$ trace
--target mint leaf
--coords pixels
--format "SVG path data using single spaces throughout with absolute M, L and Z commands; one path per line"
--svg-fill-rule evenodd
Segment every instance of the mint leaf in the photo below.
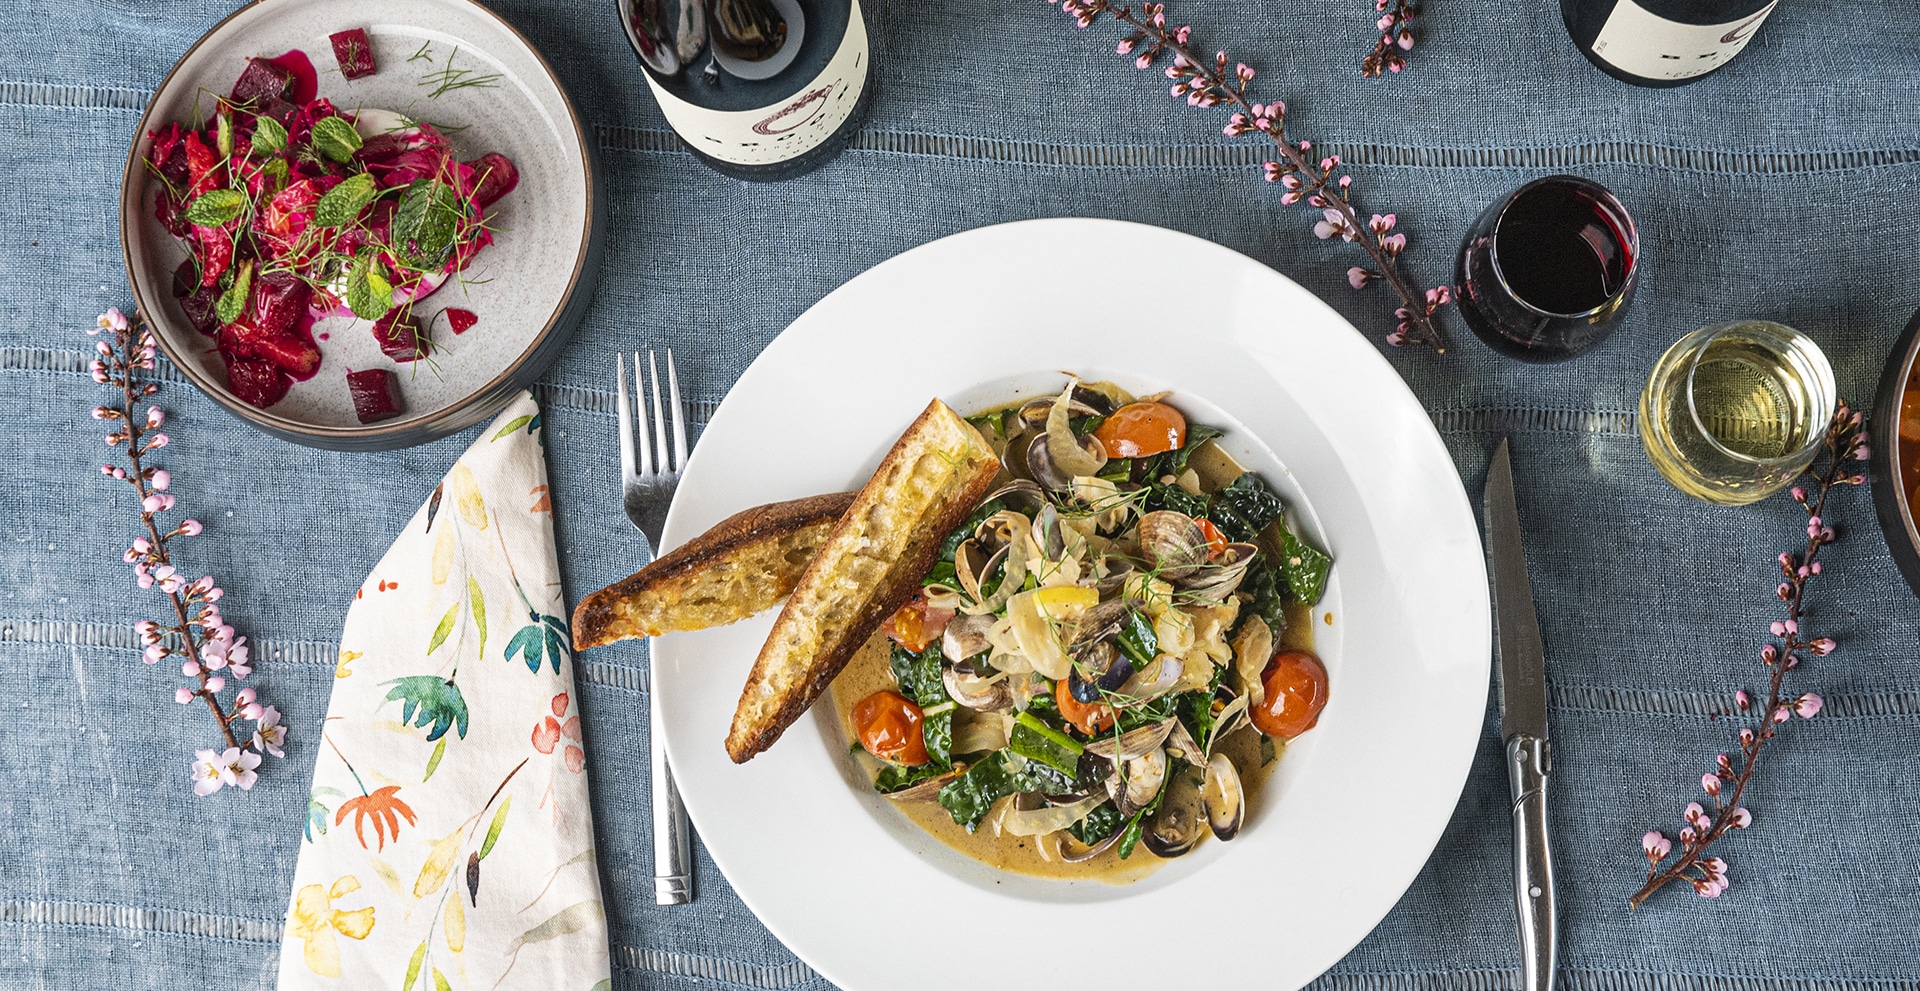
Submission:
M 351 160 L 353 156 L 363 145 L 362 139 L 351 123 L 339 116 L 323 117 L 313 123 L 311 132 L 312 142 L 321 153 L 336 162 L 345 163 Z
M 205 227 L 219 227 L 237 218 L 245 207 L 246 199 L 240 192 L 230 189 L 214 189 L 196 198 L 189 206 L 184 217 L 190 225 Z
M 361 250 L 355 258 L 346 275 L 345 301 L 355 315 L 366 320 L 378 320 L 392 310 L 392 287 L 383 275 L 374 271 L 375 250 L 369 247 Z
M 289 137 L 286 128 L 272 117 L 261 116 L 256 118 L 255 129 L 251 139 L 251 148 L 255 155 L 268 155 L 279 152 L 286 147 Z
M 390 237 L 396 257 L 408 268 L 421 272 L 436 271 L 444 265 L 452 251 L 463 214 L 459 197 L 450 186 L 432 179 L 421 179 L 413 182 L 399 200 L 390 228 Z
M 335 227 L 351 222 L 377 195 L 375 180 L 370 174 L 360 173 L 345 180 L 332 188 L 319 199 L 315 207 L 314 222 L 325 227 Z
M 221 324 L 228 324 L 237 320 L 245 310 L 250 296 L 252 269 L 252 261 L 242 263 L 235 274 L 231 286 L 216 300 L 215 315 Z

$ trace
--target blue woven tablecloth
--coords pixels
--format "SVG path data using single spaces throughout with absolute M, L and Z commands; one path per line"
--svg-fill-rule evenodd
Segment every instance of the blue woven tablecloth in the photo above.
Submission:
M 1638 835 L 1673 820 L 1731 729 L 1711 716 L 1759 672 L 1751 657 L 1774 610 L 1772 556 L 1792 543 L 1802 518 L 1784 499 L 1732 511 L 1688 501 L 1649 469 L 1634 430 L 1636 394 L 1658 352 L 1688 328 L 1736 315 L 1774 318 L 1810 331 L 1831 355 L 1844 393 L 1866 403 L 1891 340 L 1920 299 L 1919 21 L 1859 0 L 1787 0 L 1731 69 L 1684 90 L 1635 90 L 1600 75 L 1571 48 L 1552 1 L 1431 0 L 1407 74 L 1370 82 L 1355 70 L 1373 35 L 1365 0 L 1255 4 L 1189 3 L 1174 16 L 1257 67 L 1263 95 L 1288 100 L 1292 127 L 1351 163 L 1367 208 L 1398 211 L 1424 285 L 1448 279 L 1453 242 L 1482 205 L 1533 176 L 1571 170 L 1606 183 L 1638 217 L 1648 265 L 1634 311 L 1608 344 L 1574 364 L 1524 367 L 1467 340 L 1452 354 L 1393 353 L 1476 493 L 1491 439 L 1514 433 L 1521 510 L 1550 661 L 1564 986 L 1577 991 L 1862 991 L 1920 987 L 1920 820 L 1913 783 L 1920 742 L 1919 605 L 1894 570 L 1863 492 L 1846 492 L 1813 621 L 1843 647 L 1806 674 L 1828 707 L 1773 748 L 1750 796 L 1757 826 L 1726 843 L 1735 887 L 1716 903 L 1671 890 L 1637 913 L 1624 905 L 1643 872 Z M 127 491 L 102 479 L 84 330 L 107 305 L 128 305 L 115 221 L 121 160 L 151 86 L 226 7 L 206 0 L 3 0 L 0 39 L 0 415 L 10 445 L 0 470 L 9 519 L 0 534 L 0 987 L 252 987 L 270 984 L 347 588 L 368 570 L 469 436 L 390 454 L 328 454 L 264 438 L 181 382 L 167 391 L 177 494 L 211 526 L 186 554 L 222 577 L 229 617 L 258 643 L 259 681 L 292 723 L 294 744 L 251 793 L 195 798 L 186 787 L 189 750 L 209 736 L 206 714 L 174 706 L 167 673 L 140 665 L 131 626 L 155 606 L 119 561 L 132 511 Z M 918 243 L 981 224 L 1052 215 L 1111 216 L 1177 228 L 1249 253 L 1318 292 L 1378 341 L 1394 303 L 1344 285 L 1353 252 L 1321 240 L 1255 176 L 1256 146 L 1222 139 L 1218 114 L 1190 111 L 1114 55 L 1108 29 L 1082 37 L 1040 1 L 871 4 L 880 94 L 851 151 L 816 175 L 770 187 L 718 177 L 681 151 L 643 88 L 608 1 L 497 3 L 558 67 L 599 142 L 610 209 L 607 263 L 589 319 L 543 384 L 561 556 L 571 600 L 637 568 L 642 544 L 614 509 L 610 369 L 615 351 L 672 344 L 701 417 L 780 328 L 849 276 Z M 699 901 L 667 911 L 650 903 L 644 651 L 615 647 L 582 658 L 580 672 L 617 987 L 827 987 L 756 922 L 701 852 Z M 1490 721 L 1471 780 L 1434 857 L 1395 912 L 1318 986 L 1385 991 L 1516 987 L 1506 789 Z M 1359 815 L 1392 815 L 1397 796 L 1390 768 Z M 1137 281 L 1113 292 L 1207 292 Z

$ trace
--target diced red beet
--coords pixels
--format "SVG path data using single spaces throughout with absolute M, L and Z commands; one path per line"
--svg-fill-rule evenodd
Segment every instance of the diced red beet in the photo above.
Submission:
M 218 321 L 214 311 L 218 293 L 215 287 L 200 286 L 196 267 L 192 258 L 183 261 L 175 273 L 173 283 L 173 293 L 190 323 L 202 333 L 211 334 L 217 329 Z
M 269 117 L 284 126 L 288 124 L 299 111 L 299 107 L 293 103 L 280 99 L 269 99 L 257 107 L 257 115 Z
M 346 377 L 356 414 L 362 424 L 372 423 L 398 416 L 403 408 L 399 393 L 398 378 L 389 369 L 369 369 L 360 371 L 349 371 Z
M 432 351 L 430 340 L 426 332 L 406 308 L 397 306 L 373 324 L 373 334 L 383 353 L 396 362 L 409 362 L 428 356 Z
M 293 94 L 294 80 L 291 71 L 267 59 L 249 58 L 245 69 L 236 81 L 230 95 L 234 103 L 249 104 L 263 104 L 268 100 L 289 100 Z
M 307 308 L 311 299 L 311 288 L 305 281 L 288 271 L 276 271 L 263 274 L 254 280 L 253 299 L 253 322 L 267 335 L 283 335 L 292 333 L 295 323 Z
M 467 164 L 476 171 L 478 184 L 473 197 L 483 210 L 509 193 L 517 186 L 519 175 L 517 169 L 511 160 L 498 152 L 490 152 Z
M 266 61 L 289 74 L 291 81 L 291 92 L 285 98 L 296 104 L 305 104 L 315 99 L 317 92 L 318 74 L 305 52 L 299 49 L 293 49 Z
M 155 216 L 169 233 L 178 238 L 184 238 L 192 235 L 192 228 L 185 218 L 187 206 L 186 201 L 173 195 L 167 190 L 163 188 L 156 197 Z
M 477 315 L 467 309 L 449 308 L 444 311 L 454 334 L 461 334 L 475 325 L 478 319 Z
M 251 360 L 230 360 L 227 365 L 228 385 L 230 390 L 243 401 L 258 408 L 267 409 L 285 397 L 290 385 L 289 379 L 280 369 L 265 361 Z
M 361 28 L 354 28 L 329 35 L 329 41 L 344 78 L 355 79 L 375 73 L 376 69 L 373 51 L 365 30 Z
M 317 372 L 321 362 L 321 354 L 315 345 L 289 334 L 262 336 L 254 342 L 253 349 L 258 358 L 267 361 L 296 380 L 305 380 Z

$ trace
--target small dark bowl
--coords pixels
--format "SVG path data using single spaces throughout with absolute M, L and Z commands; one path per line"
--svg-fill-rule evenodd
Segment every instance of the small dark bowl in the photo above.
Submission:
M 1876 396 L 1870 423 L 1871 475 L 1872 495 L 1879 521 L 1896 565 L 1916 593 L 1920 596 L 1920 530 L 1913 519 L 1912 495 L 1903 482 L 1901 466 L 1907 460 L 1920 457 L 1920 443 L 1903 442 L 1899 432 L 1901 398 L 1920 352 L 1920 312 L 1916 312 L 1905 328 L 1886 363 Z

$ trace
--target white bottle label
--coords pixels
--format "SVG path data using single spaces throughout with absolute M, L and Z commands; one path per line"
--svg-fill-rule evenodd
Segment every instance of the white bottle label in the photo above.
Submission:
M 852 113 L 866 84 L 869 70 L 868 38 L 859 2 L 853 0 L 846 35 L 833 58 L 818 76 L 778 105 L 746 111 L 720 111 L 700 107 L 675 97 L 648 74 L 648 82 L 668 122 L 690 146 L 718 160 L 739 165 L 765 165 L 786 161 L 813 149 L 829 138 Z
M 1777 1 L 1741 20 L 1715 25 L 1696 25 L 1671 21 L 1651 13 L 1632 0 L 1619 0 L 1593 43 L 1592 53 L 1625 73 L 1651 79 L 1682 79 L 1697 76 L 1718 68 L 1740 52 L 1776 5 Z

